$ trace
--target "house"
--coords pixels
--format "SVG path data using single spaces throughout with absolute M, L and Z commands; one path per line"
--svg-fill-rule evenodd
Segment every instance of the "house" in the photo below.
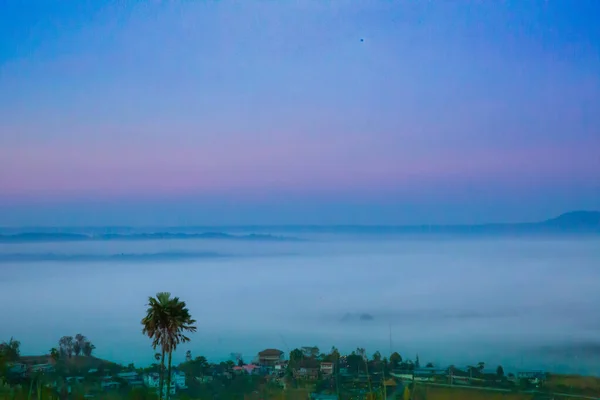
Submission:
M 303 379 L 314 380 L 318 379 L 319 372 L 319 368 L 309 367 L 301 367 L 294 370 L 293 373 L 294 378 L 299 379 Z
M 129 372 L 122 372 L 117 374 L 117 377 L 126 381 L 129 386 L 134 387 L 139 387 L 144 386 L 144 381 L 137 372 L 133 371 Z
M 390 375 L 396 378 L 407 381 L 412 381 L 414 377 L 413 371 L 411 370 L 394 370 Z
M 331 362 L 322 362 L 320 365 L 320 370 L 323 375 L 332 375 L 334 371 L 334 364 Z
M 418 368 L 413 371 L 413 381 L 433 381 L 437 377 L 445 377 L 449 374 L 447 369 L 424 368 Z
M 274 366 L 279 362 L 283 361 L 284 357 L 284 352 L 280 350 L 276 349 L 266 349 L 258 353 L 258 365 L 265 366 L 269 367 Z
M 184 372 L 182 371 L 172 371 L 171 383 L 174 384 L 177 390 L 187 389 L 186 382 L 186 376 Z
M 118 389 L 121 387 L 121 383 L 112 379 L 111 377 L 106 377 L 101 381 L 101 385 L 100 385 L 103 390 L 107 390 Z
M 288 365 L 288 362 L 284 360 L 275 364 L 273 368 L 274 368 L 275 371 L 280 372 L 285 371 Z
M 147 387 L 155 389 L 158 393 L 160 390 L 160 375 L 157 373 L 150 373 L 144 375 L 143 380 Z M 172 380 L 170 387 L 171 388 L 167 388 L 166 382 L 164 383 L 163 390 L 163 395 L 166 395 L 168 392 L 173 395 L 176 393 L 176 388 L 174 383 Z
M 32 373 L 46 373 L 53 372 L 54 370 L 54 364 L 52 363 L 47 363 L 43 364 L 35 364 L 30 367 L 29 370 Z
M 19 362 L 16 364 L 21 364 L 20 369 L 24 367 L 28 373 L 48 373 L 54 371 L 55 362 L 50 356 L 46 355 L 44 356 L 23 356 L 19 358 Z
M 253 364 L 248 364 L 246 365 L 233 367 L 233 371 L 239 374 L 240 373 L 257 374 L 261 371 L 260 366 Z
M 28 369 L 28 367 L 25 363 L 7 363 L 8 370 L 10 374 L 13 374 L 19 376 L 23 376 L 27 373 Z
M 541 371 L 520 371 L 522 372 L 517 372 L 517 378 L 520 380 L 526 380 L 532 384 L 537 385 L 535 386 L 542 384 L 546 379 L 547 375 L 545 372 Z
M 168 390 L 170 394 L 175 394 L 177 390 L 186 389 L 186 378 L 185 374 L 181 371 L 172 371 L 171 378 L 171 382 L 169 390 Z M 160 375 L 157 373 L 151 373 L 143 375 L 143 383 L 150 388 L 153 388 L 159 390 L 160 384 Z M 167 384 L 165 379 L 163 391 L 164 389 L 165 395 L 167 391 Z

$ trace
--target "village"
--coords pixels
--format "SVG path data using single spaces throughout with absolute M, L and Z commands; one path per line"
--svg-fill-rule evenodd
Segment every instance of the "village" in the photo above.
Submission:
M 441 368 L 429 363 L 422 367 L 418 355 L 415 360 L 404 360 L 397 352 L 383 358 L 378 351 L 368 357 L 364 349 L 359 348 L 347 355 L 342 355 L 335 347 L 325 354 L 312 345 L 292 350 L 287 356 L 282 350 L 272 348 L 261 351 L 247 364 L 241 354 L 232 353 L 230 360 L 218 363 L 209 363 L 204 356 L 194 357 L 187 351 L 186 360 L 172 369 L 170 383 L 164 383 L 163 394 L 178 398 L 247 398 L 275 398 L 275 394 L 296 394 L 295 398 L 308 398 L 316 400 L 351 399 L 416 399 L 416 387 L 426 385 L 445 387 L 470 387 L 494 390 L 517 391 L 542 391 L 548 374 L 542 371 L 522 371 L 505 375 L 501 366 L 489 371 L 482 362 L 462 368 L 451 366 Z M 145 368 L 139 368 L 133 365 L 123 366 L 91 356 L 80 355 L 63 358 L 52 354 L 41 356 L 20 356 L 7 363 L 3 375 L 5 381 L 16 384 L 36 381 L 37 386 L 63 394 L 65 398 L 103 398 L 108 393 L 147 393 L 158 395 L 160 390 L 160 365 L 157 363 Z

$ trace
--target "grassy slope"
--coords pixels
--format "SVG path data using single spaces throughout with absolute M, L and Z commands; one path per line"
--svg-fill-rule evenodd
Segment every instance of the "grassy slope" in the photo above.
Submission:
M 424 386 L 418 386 L 413 395 L 413 400 L 451 400 L 455 399 L 466 400 L 482 400 L 486 399 L 495 400 L 532 400 L 540 397 L 532 394 L 520 393 L 497 392 L 456 387 L 452 388 Z M 600 377 L 569 375 L 552 375 L 544 387 L 545 391 L 556 393 L 574 394 L 600 398 Z
M 413 400 L 530 400 L 534 399 L 534 395 L 528 394 L 493 392 L 490 391 L 458 388 L 430 387 L 422 386 L 417 388 L 413 393 Z
M 571 375 L 551 375 L 545 387 L 548 390 L 559 393 L 577 393 L 591 396 L 600 397 L 600 377 Z

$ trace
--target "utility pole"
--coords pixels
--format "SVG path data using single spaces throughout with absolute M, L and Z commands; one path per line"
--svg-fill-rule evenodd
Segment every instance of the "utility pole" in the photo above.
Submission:
M 339 379 L 339 355 L 336 355 L 336 364 L 335 369 L 334 371 L 336 375 L 335 374 L 336 382 L 336 386 L 337 400 L 340 400 L 340 396 Z
M 391 320 L 389 323 L 389 337 L 390 357 L 393 352 L 392 335 Z

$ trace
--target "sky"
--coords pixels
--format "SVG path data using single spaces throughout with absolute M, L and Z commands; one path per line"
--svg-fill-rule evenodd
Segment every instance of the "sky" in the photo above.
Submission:
M 600 209 L 600 14 L 600 3 L 594 0 L 502 1 L 166 1 L 122 2 L 98 0 L 0 0 L 0 226 L 70 225 L 383 224 L 509 222 L 542 220 L 570 210 Z

